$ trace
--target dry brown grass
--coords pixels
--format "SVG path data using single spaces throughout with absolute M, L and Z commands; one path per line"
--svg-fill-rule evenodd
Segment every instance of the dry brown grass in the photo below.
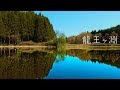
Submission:
M 93 50 L 120 50 L 120 45 L 114 45 L 112 44 L 108 46 L 104 45 L 99 45 L 101 46 L 97 45 L 93 45 L 79 44 L 69 44 L 65 47 L 68 49 L 80 49 Z

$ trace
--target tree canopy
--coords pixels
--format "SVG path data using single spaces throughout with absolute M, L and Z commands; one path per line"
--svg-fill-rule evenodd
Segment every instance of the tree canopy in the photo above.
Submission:
M 35 42 L 46 42 L 54 39 L 55 35 L 56 37 L 53 27 L 48 18 L 43 15 L 41 15 L 41 13 L 38 15 L 31 11 L 26 12 L 18 11 L 0 11 L 0 43 L 3 44 L 17 44 L 22 41 L 29 41 L 31 40 Z

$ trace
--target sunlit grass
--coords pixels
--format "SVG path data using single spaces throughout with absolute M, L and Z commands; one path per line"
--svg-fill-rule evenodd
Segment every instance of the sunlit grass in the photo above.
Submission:
M 67 49 L 82 49 L 95 50 L 120 50 L 120 45 L 111 45 L 107 46 L 103 45 L 99 46 L 98 45 L 94 46 L 96 45 L 92 45 L 80 44 L 67 44 Z

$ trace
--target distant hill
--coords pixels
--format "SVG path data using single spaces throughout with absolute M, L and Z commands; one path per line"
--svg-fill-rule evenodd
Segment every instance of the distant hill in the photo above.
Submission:
M 78 35 L 74 36 L 67 37 L 67 43 L 72 44 L 83 44 L 83 39 L 81 39 L 85 36 L 90 36 L 90 42 L 93 42 L 94 40 L 94 36 L 96 36 L 94 35 L 99 36 L 99 40 L 97 40 L 101 43 L 104 43 L 103 38 L 104 39 L 108 41 L 104 42 L 107 43 L 109 43 L 109 40 L 110 36 L 117 36 L 117 43 L 120 44 L 120 25 L 117 25 L 117 26 L 105 29 L 96 31 L 96 30 L 91 31 L 93 32 L 83 32 Z
M 112 34 L 112 32 L 114 32 L 119 35 L 117 36 L 120 36 L 120 25 L 117 25 L 117 26 L 105 29 L 96 31 L 97 30 L 94 30 L 90 33 L 93 34 L 102 33 L 104 36 L 107 32 L 107 34 Z

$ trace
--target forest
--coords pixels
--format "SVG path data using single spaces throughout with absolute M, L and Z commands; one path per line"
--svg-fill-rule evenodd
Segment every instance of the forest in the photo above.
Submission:
M 92 30 L 92 32 L 83 32 L 76 36 L 73 36 L 67 37 L 67 43 L 74 44 L 83 44 L 83 42 L 82 38 L 85 36 L 90 36 L 91 40 L 89 41 L 93 42 L 94 40 L 94 36 L 99 36 L 99 38 L 98 42 L 103 43 L 104 43 L 103 40 L 103 39 L 107 40 L 106 43 L 109 43 L 109 40 L 110 36 L 117 36 L 117 43 L 120 44 L 120 25 L 117 25 L 117 26 L 105 29 L 101 30 L 96 31 L 98 30 Z
M 3 45 L 11 45 L 9 44 L 15 45 L 19 44 L 21 42 L 26 41 L 30 41 L 38 43 L 41 42 L 45 42 L 53 40 L 56 36 L 55 32 L 52 25 L 47 17 L 46 17 L 40 13 L 38 15 L 31 11 L 0 11 L 0 44 Z

